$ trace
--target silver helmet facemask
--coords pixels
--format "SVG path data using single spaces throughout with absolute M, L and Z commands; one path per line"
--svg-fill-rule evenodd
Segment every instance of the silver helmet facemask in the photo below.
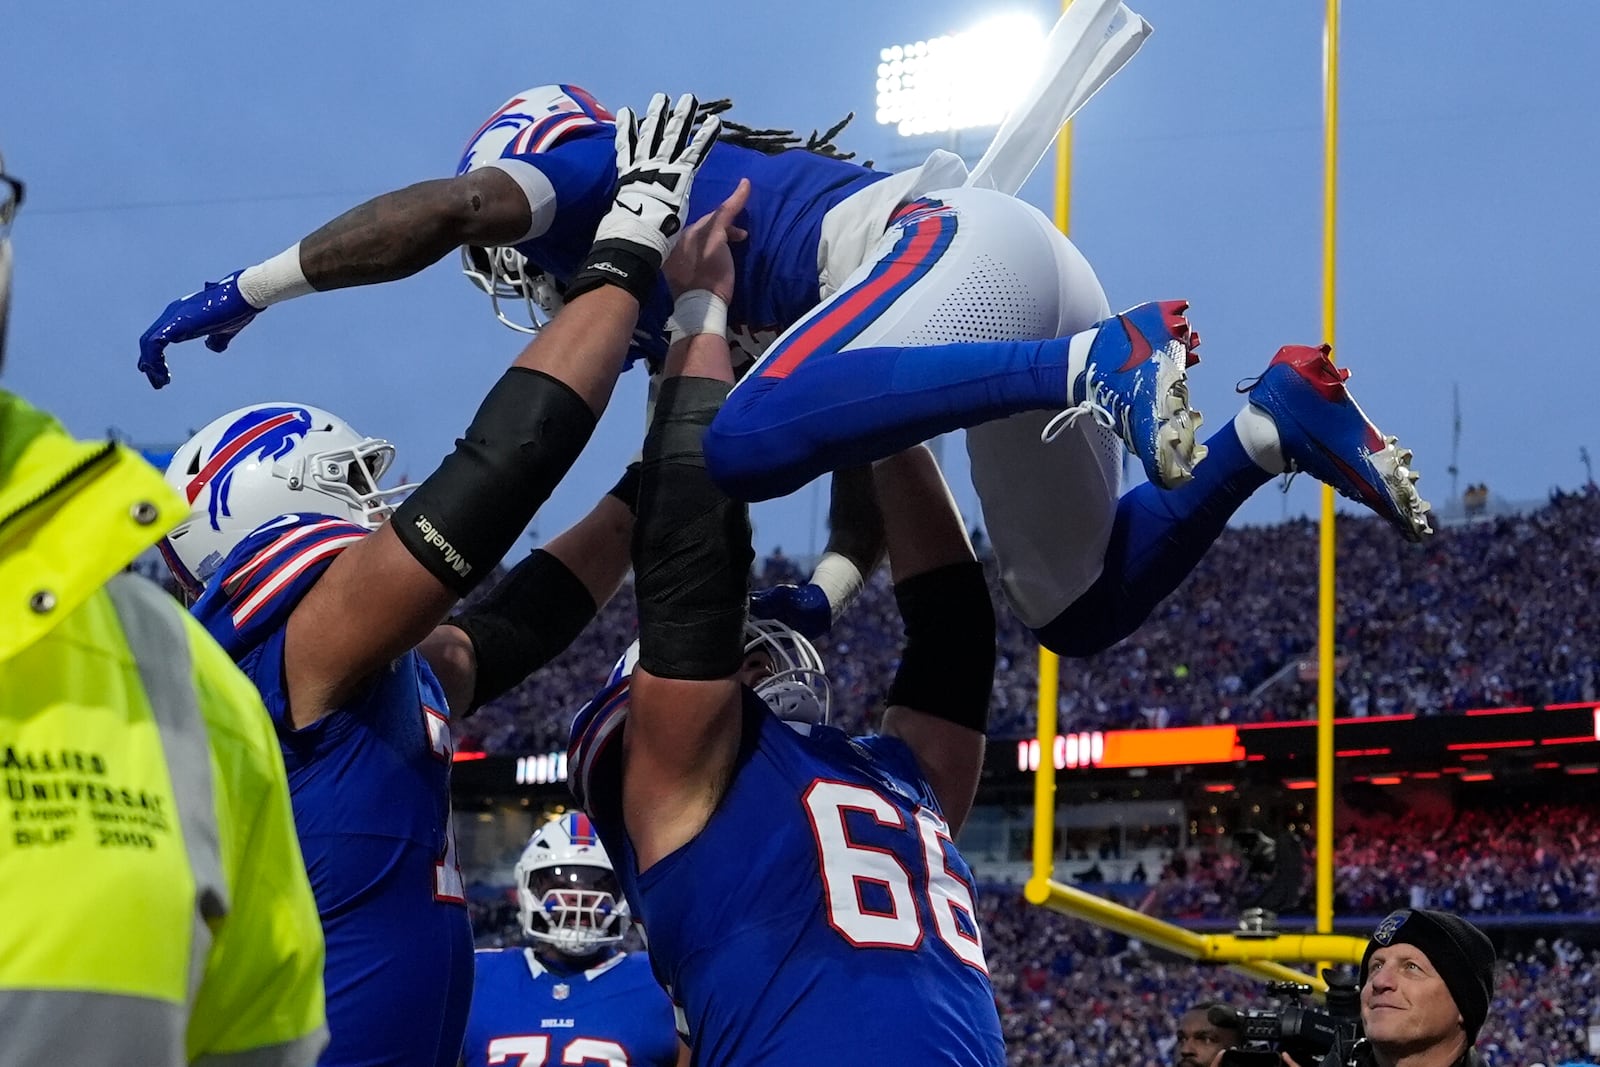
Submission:
M 524 334 L 536 334 L 563 308 L 565 285 L 532 264 L 513 247 L 488 247 L 467 245 L 461 248 L 462 273 L 482 292 L 488 295 L 496 319 L 509 328 Z

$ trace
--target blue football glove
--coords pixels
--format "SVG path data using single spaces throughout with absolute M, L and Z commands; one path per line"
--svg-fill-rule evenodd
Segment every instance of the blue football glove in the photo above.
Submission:
M 751 593 L 749 610 L 752 617 L 775 620 L 784 623 L 811 640 L 826 635 L 831 629 L 832 609 L 825 591 L 815 583 L 798 584 L 782 584 Z
M 156 321 L 141 335 L 138 367 L 146 376 L 153 387 L 159 389 L 170 382 L 170 373 L 164 355 L 167 345 L 205 337 L 205 346 L 213 352 L 223 353 L 236 334 L 251 322 L 261 309 L 254 307 L 239 292 L 237 281 L 241 272 L 236 271 L 219 282 L 210 282 L 201 290 L 170 303 Z

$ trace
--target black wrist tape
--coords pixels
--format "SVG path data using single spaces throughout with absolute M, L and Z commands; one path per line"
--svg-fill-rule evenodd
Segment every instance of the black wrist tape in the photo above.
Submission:
M 597 419 L 583 399 L 566 384 L 540 371 L 513 367 L 489 391 L 464 435 L 436 471 L 397 508 L 391 520 L 395 533 L 424 567 L 460 596 L 470 592 L 508 552 L 533 516 L 573 464 L 591 436 Z
M 746 506 L 729 500 L 712 482 L 705 465 L 702 437 L 732 386 L 713 379 L 675 377 L 663 381 L 645 446 L 632 551 L 641 633 L 640 666 L 658 677 L 698 680 L 724 679 L 736 673 L 743 659 L 743 632 L 753 551 Z
M 977 731 L 986 732 L 996 663 L 996 623 L 981 564 L 973 560 L 944 566 L 897 583 L 894 590 L 903 621 L 906 637 L 900 665 L 887 696 L 888 704 L 904 706 Z
M 586 585 L 556 557 L 541 549 L 533 552 L 515 567 L 478 602 L 449 621 L 466 633 L 473 645 L 477 668 L 470 712 L 509 691 L 566 649 L 594 617 L 598 609 Z
M 617 499 L 626 506 L 630 513 L 637 517 L 640 479 L 642 463 L 636 461 L 628 465 L 623 475 L 612 489 L 608 491 L 607 495 Z
M 661 267 L 661 260 L 654 250 L 636 243 L 619 239 L 609 239 L 596 243 L 569 285 L 563 300 L 569 304 L 578 296 L 602 285 L 614 285 L 632 294 L 642 306 L 649 300 Z

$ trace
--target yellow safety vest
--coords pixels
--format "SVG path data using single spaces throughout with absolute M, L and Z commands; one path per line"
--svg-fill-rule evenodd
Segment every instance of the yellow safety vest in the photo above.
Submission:
M 296 838 L 281 755 L 256 690 L 181 607 L 153 584 L 120 571 L 182 518 L 187 509 L 153 469 L 120 445 L 73 442 L 49 416 L 0 391 L 0 1067 L 53 1063 L 210 1064 L 244 1067 L 312 1064 L 325 1041 L 322 989 L 323 937 Z

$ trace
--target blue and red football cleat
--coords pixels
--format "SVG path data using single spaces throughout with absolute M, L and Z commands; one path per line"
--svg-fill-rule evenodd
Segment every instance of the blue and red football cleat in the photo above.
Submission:
M 1260 377 L 1242 388 L 1252 405 L 1273 419 L 1289 472 L 1304 472 L 1329 485 L 1345 497 L 1360 502 L 1395 526 L 1407 540 L 1418 541 L 1432 531 L 1426 516 L 1430 506 L 1417 491 L 1418 473 L 1410 468 L 1413 452 L 1401 448 L 1394 436 L 1385 437 L 1367 417 L 1345 386 L 1350 371 L 1335 366 L 1329 358 L 1330 347 L 1283 346 Z
M 1192 479 L 1193 466 L 1203 460 L 1207 449 L 1195 439 L 1203 416 L 1190 407 L 1186 371 L 1198 361 L 1199 338 L 1185 319 L 1186 301 L 1164 301 L 1141 304 L 1096 325 L 1084 368 L 1069 385 L 1069 399 L 1074 405 L 1051 420 L 1043 435 L 1047 441 L 1085 414 L 1118 433 L 1142 464 L 1149 480 L 1162 488 L 1173 488 Z M 1078 344 L 1089 331 L 1072 339 Z

